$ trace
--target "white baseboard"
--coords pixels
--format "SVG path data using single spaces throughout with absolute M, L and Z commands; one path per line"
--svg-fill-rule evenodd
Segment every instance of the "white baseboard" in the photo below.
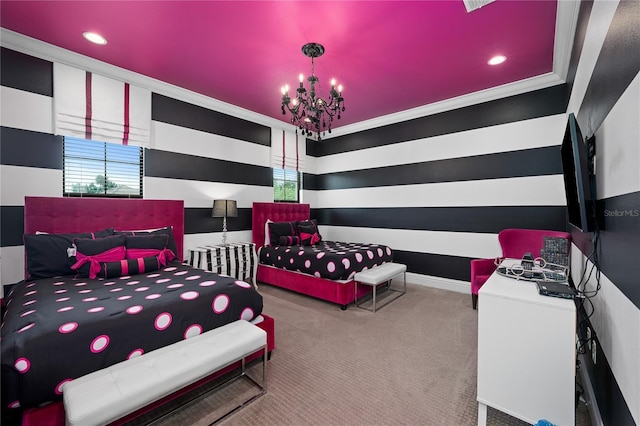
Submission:
M 470 294 L 470 282 L 456 280 L 445 278 L 412 273 L 407 273 L 407 282 L 410 283 L 429 287 L 436 288 L 463 293 Z

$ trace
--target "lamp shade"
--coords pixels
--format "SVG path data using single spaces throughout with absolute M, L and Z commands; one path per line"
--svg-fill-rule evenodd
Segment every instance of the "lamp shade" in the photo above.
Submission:
M 237 204 L 235 200 L 214 200 L 213 206 L 212 217 L 237 217 Z

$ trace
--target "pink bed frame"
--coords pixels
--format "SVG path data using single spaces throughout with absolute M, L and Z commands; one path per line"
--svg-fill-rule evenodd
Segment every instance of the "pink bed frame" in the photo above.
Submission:
M 343 310 L 355 300 L 354 293 L 354 281 L 339 282 L 291 271 L 258 264 L 257 280 L 263 283 L 283 288 L 340 305 Z M 252 210 L 252 239 L 258 249 L 264 246 L 265 240 L 265 224 L 268 219 L 274 222 L 308 220 L 310 216 L 310 204 L 286 203 L 270 203 L 254 202 Z M 358 290 L 358 298 L 370 292 L 370 288 L 361 285 Z
M 184 202 L 180 200 L 118 199 L 113 198 L 37 197 L 25 197 L 24 218 L 24 234 L 32 234 L 37 231 L 53 233 L 67 233 L 95 231 L 115 226 L 116 230 L 128 230 L 151 229 L 172 226 L 178 253 L 175 254 L 182 260 L 184 251 Z M 60 401 L 38 408 L 25 409 L 22 418 L 22 426 L 63 426 L 65 422 L 64 404 Z M 210 376 L 124 418 L 119 420 L 113 424 L 122 424 L 150 411 L 162 404 L 178 397 L 238 367 L 240 361 Z M 263 314 L 264 321 L 257 325 L 267 332 L 267 345 L 269 353 L 275 348 L 275 331 L 273 318 Z M 262 355 L 262 350 L 250 356 L 245 360 L 250 361 Z

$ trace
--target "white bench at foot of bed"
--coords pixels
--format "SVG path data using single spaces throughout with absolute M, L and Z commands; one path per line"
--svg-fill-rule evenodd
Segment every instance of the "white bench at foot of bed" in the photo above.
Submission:
M 65 384 L 63 388 L 63 396 L 67 425 L 85 425 L 106 424 L 123 417 L 242 359 L 242 373 L 239 377 L 246 376 L 244 370 L 244 358 L 262 349 L 264 350 L 262 385 L 249 378 L 260 389 L 260 393 L 240 405 L 246 404 L 266 392 L 267 335 L 265 331 L 243 319 L 142 355 L 81 377 Z
M 354 302 L 355 306 L 370 310 L 374 312 L 399 297 L 406 293 L 406 273 L 407 267 L 403 264 L 393 263 L 389 262 L 355 274 L 354 278 L 355 286 L 355 292 L 356 298 Z M 382 305 L 376 307 L 376 300 L 377 286 L 383 283 L 390 282 L 392 279 L 401 274 L 403 274 L 404 282 L 403 290 L 398 290 L 392 289 L 389 285 L 389 291 L 400 293 L 396 297 L 387 301 Z M 372 309 L 364 308 L 360 303 L 359 305 L 357 297 L 358 291 L 358 284 L 364 284 L 372 287 Z

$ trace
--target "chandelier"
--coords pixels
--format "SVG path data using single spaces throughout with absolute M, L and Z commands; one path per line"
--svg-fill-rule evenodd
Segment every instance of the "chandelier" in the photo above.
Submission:
M 328 99 L 321 98 L 316 91 L 319 80 L 314 73 L 314 59 L 323 55 L 325 50 L 321 44 L 315 43 L 308 43 L 301 48 L 304 55 L 311 58 L 311 74 L 307 79 L 309 85 L 308 89 L 304 87 L 304 74 L 299 75 L 300 84 L 293 99 L 288 94 L 289 88 L 288 84 L 281 88 L 282 96 L 282 112 L 285 116 L 287 109 L 291 114 L 291 123 L 298 127 L 304 136 L 311 136 L 312 131 L 317 133 L 317 140 L 321 140 L 321 131 L 331 133 L 331 126 L 335 115 L 340 120 L 340 113 L 345 110 L 341 84 L 336 88 L 336 80 L 332 80 Z

